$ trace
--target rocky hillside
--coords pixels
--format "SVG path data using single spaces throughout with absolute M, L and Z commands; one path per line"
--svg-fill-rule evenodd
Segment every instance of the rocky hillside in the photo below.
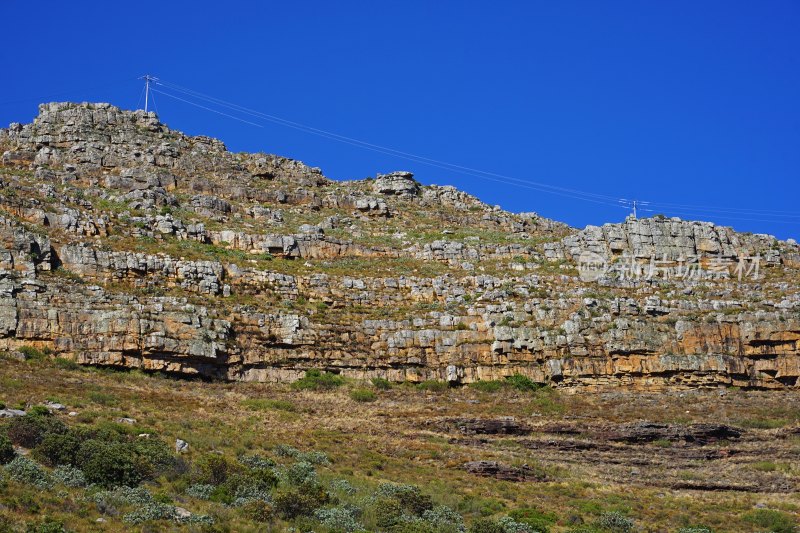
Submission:
M 657 217 L 577 230 L 531 213 L 511 214 L 451 187 L 420 185 L 409 172 L 393 172 L 362 180 L 335 181 L 297 161 L 269 154 L 230 153 L 218 139 L 186 136 L 163 125 L 153 113 L 123 111 L 108 104 L 44 103 L 32 124 L 12 124 L 0 133 L 0 270 L 0 346 L 12 352 L 26 345 L 88 365 L 108 365 L 232 380 L 293 381 L 314 367 L 358 378 L 382 377 L 395 381 L 445 380 L 461 384 L 519 374 L 558 386 L 632 385 L 637 387 L 727 385 L 764 388 L 797 387 L 800 383 L 800 250 L 796 244 L 704 223 Z

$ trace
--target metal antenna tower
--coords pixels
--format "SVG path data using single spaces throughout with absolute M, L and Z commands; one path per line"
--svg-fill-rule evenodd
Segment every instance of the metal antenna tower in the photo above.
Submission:
M 650 211 L 650 209 L 646 209 L 641 207 L 641 206 L 650 204 L 650 202 L 645 202 L 633 199 L 634 200 L 624 199 L 620 199 L 619 202 L 623 205 L 627 207 L 632 209 L 632 215 L 633 219 L 637 219 L 637 209 L 646 211 Z
M 144 109 L 146 113 L 148 109 L 150 87 L 151 83 L 155 84 L 158 80 L 158 78 L 148 75 L 143 76 L 138 79 L 143 79 L 145 82 L 145 105 Z

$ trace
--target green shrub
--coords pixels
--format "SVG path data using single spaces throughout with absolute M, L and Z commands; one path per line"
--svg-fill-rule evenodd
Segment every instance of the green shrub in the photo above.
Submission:
M 197 483 L 191 485 L 187 488 L 185 492 L 188 496 L 202 500 L 210 500 L 214 491 L 216 487 L 214 485 Z
M 336 374 L 320 371 L 315 369 L 309 369 L 306 373 L 304 377 L 291 384 L 292 388 L 299 390 L 329 390 L 334 389 L 344 384 L 344 378 Z
M 433 509 L 433 503 L 431 497 L 422 493 L 419 488 L 413 485 L 389 483 L 384 483 L 379 486 L 377 492 L 379 496 L 396 500 L 401 506 L 406 513 L 415 516 L 421 516 L 424 512 Z
M 281 480 L 288 484 L 297 486 L 308 483 L 317 483 L 317 472 L 312 464 L 304 461 L 300 461 L 289 466 L 282 470 L 281 471 Z
M 234 496 L 235 499 L 248 500 L 255 499 L 268 500 L 270 491 L 279 484 L 277 477 L 271 469 L 260 469 L 242 473 L 232 474 L 225 483 L 226 488 L 228 493 Z
M 17 348 L 17 351 L 23 354 L 27 360 L 41 360 L 47 355 L 44 350 L 40 350 L 32 346 L 24 345 Z
M 505 383 L 498 381 L 491 380 L 489 381 L 480 381 L 472 383 L 469 386 L 474 389 L 480 391 L 480 392 L 493 393 L 497 392 L 502 389 Z
M 66 370 L 72 371 L 79 370 L 83 367 L 73 360 L 60 357 L 56 357 L 53 361 L 54 366 L 61 369 Z
M 300 485 L 278 490 L 274 497 L 274 506 L 277 513 L 284 519 L 292 519 L 301 516 L 309 516 L 313 514 L 315 510 L 319 509 L 330 501 L 330 497 L 321 485 L 315 482 L 307 482 Z
M 297 460 L 301 462 L 306 462 L 313 465 L 325 465 L 330 463 L 329 457 L 324 452 L 312 450 L 308 452 L 301 452 L 296 455 Z
M 376 526 L 382 531 L 387 530 L 393 530 L 394 527 L 401 523 L 403 515 L 403 508 L 400 502 L 393 498 L 385 497 L 377 499 L 373 506 L 373 512 Z
M 350 392 L 350 396 L 354 401 L 363 403 L 376 401 L 377 395 L 372 391 L 368 389 L 354 389 Z
M 347 533 L 352 533 L 365 531 L 363 527 L 357 520 L 357 510 L 349 506 L 338 507 L 319 509 L 315 512 L 315 518 L 325 527 L 332 531 Z
M 13 444 L 31 449 L 39 445 L 48 434 L 61 434 L 65 433 L 67 429 L 63 422 L 51 416 L 48 410 L 46 415 L 28 413 L 24 416 L 12 419 L 8 426 L 6 434 Z
M 449 389 L 449 386 L 447 382 L 434 380 L 427 380 L 421 382 L 417 384 L 417 388 L 421 390 L 433 392 L 443 392 Z
M 274 449 L 274 453 L 279 457 L 295 457 L 301 453 L 300 450 L 290 445 L 284 444 L 277 444 Z
M 380 390 L 387 390 L 391 389 L 392 385 L 390 381 L 386 379 L 378 377 L 371 378 L 372 385 L 376 388 Z
M 469 533 L 506 533 L 504 527 L 496 521 L 489 519 L 478 519 L 473 523 L 469 529 Z
M 42 405 L 34 405 L 27 410 L 27 415 L 33 417 L 48 417 L 53 416 L 51 412 L 46 406 Z
M 34 458 L 46 465 L 52 467 L 59 465 L 74 465 L 77 459 L 77 454 L 82 441 L 75 432 L 68 431 L 64 433 L 50 433 L 45 435 L 41 442 L 37 445 L 32 454 Z
M 462 533 L 464 530 L 463 517 L 451 508 L 444 506 L 438 506 L 425 511 L 422 515 L 422 519 L 433 528 L 432 531 L 439 533 Z
M 134 487 L 144 480 L 149 469 L 149 465 L 143 463 L 130 446 L 125 443 L 114 442 L 110 443 L 91 439 L 82 443 L 77 454 L 77 464 L 84 472 L 87 481 L 103 487 L 124 486 Z
M 535 530 L 526 524 L 519 522 L 508 516 L 496 520 L 486 519 L 482 519 L 475 522 L 470 529 L 470 533 L 536 533 Z
M 67 533 L 67 531 L 63 525 L 63 523 L 50 518 L 44 518 L 41 522 L 28 524 L 26 527 L 26 533 Z
M 257 454 L 253 454 L 249 455 L 243 455 L 238 458 L 239 463 L 249 469 L 255 470 L 270 469 L 275 466 L 275 462 L 271 459 L 262 456 Z
M 14 459 L 16 454 L 12 443 L 9 438 L 4 435 L 0 435 L 0 465 L 4 465 L 10 463 Z
M 134 510 L 125 514 L 122 518 L 122 522 L 130 524 L 140 524 L 148 521 L 174 519 L 176 516 L 176 509 L 172 505 L 154 501 L 142 504 Z
M 86 484 L 85 476 L 82 471 L 74 467 L 67 465 L 62 465 L 53 470 L 52 474 L 52 479 L 56 482 L 72 488 L 79 487 L 84 487 Z
M 208 453 L 197 460 L 194 464 L 194 474 L 193 478 L 195 483 L 208 484 L 217 486 L 225 483 L 229 477 L 242 471 L 243 467 L 230 461 L 224 456 L 213 453 Z
M 597 525 L 607 531 L 614 533 L 628 533 L 633 531 L 635 525 L 633 520 L 618 512 L 606 512 L 601 514 L 597 522 Z
M 137 456 L 141 471 L 145 478 L 154 478 L 164 474 L 168 477 L 173 477 L 179 461 L 172 453 L 170 448 L 163 440 L 153 437 L 148 438 L 136 438 L 128 444 L 131 451 Z
M 558 517 L 551 513 L 545 513 L 533 508 L 523 508 L 510 511 L 509 516 L 516 521 L 527 525 L 540 533 L 548 533 L 550 526 L 557 522 Z
M 35 462 L 23 456 L 18 456 L 10 462 L 6 464 L 4 468 L 11 478 L 17 482 L 29 484 L 41 489 L 49 488 L 52 485 L 50 479 L 46 472 Z
M 257 522 L 264 523 L 272 522 L 275 518 L 275 511 L 273 505 L 267 502 L 260 500 L 250 500 L 242 506 L 241 510 L 243 515 L 250 520 Z
M 750 523 L 772 533 L 798 533 L 798 528 L 794 519 L 791 515 L 776 510 L 762 509 L 758 509 L 748 513 L 743 517 L 745 522 Z
M 514 388 L 521 391 L 535 391 L 541 388 L 542 386 L 536 383 L 529 378 L 523 375 L 518 374 L 514 374 L 514 375 L 506 377 L 506 382 L 510 384 Z

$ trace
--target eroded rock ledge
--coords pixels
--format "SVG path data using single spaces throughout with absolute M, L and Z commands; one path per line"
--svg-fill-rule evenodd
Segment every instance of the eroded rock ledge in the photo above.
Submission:
M 365 180 L 335 181 L 297 161 L 266 154 L 233 154 L 211 137 L 189 137 L 162 125 L 153 113 L 121 111 L 108 104 L 44 104 L 33 124 L 14 124 L 0 132 L 0 347 L 10 350 L 29 344 L 85 364 L 137 368 L 231 380 L 292 381 L 315 367 L 358 378 L 381 377 L 396 381 L 443 380 L 461 384 L 519 374 L 557 386 L 691 387 L 731 385 L 764 388 L 798 387 L 800 376 L 800 251 L 797 244 L 705 223 L 658 217 L 575 230 L 536 215 L 508 213 L 451 187 L 423 186 L 409 172 L 393 172 Z M 637 275 L 620 280 L 607 271 L 588 280 L 581 276 L 582 258 L 588 253 L 610 264 L 621 259 L 640 265 Z M 760 277 L 738 275 L 735 269 L 743 256 L 759 258 Z M 658 259 L 662 276 L 645 275 L 646 266 Z M 679 275 L 686 259 L 693 258 L 693 276 Z

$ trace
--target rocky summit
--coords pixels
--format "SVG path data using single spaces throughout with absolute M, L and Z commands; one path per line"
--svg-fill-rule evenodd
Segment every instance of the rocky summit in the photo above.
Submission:
M 44 103 L 31 124 L 13 124 L 0 132 L 0 347 L 24 357 L 25 346 L 82 364 L 121 367 L 239 381 L 293 381 L 315 368 L 355 378 L 381 377 L 391 381 L 471 383 L 520 374 L 557 387 L 625 386 L 644 388 L 732 385 L 767 390 L 800 386 L 800 249 L 796 243 L 701 222 L 658 216 L 578 229 L 529 213 L 509 213 L 450 186 L 421 185 L 410 172 L 390 172 L 361 180 L 337 181 L 298 161 L 264 153 L 231 153 L 220 140 L 172 131 L 153 113 L 124 111 L 108 104 Z M 497 465 L 475 464 L 480 472 L 495 472 Z M 532 209 L 546 200 L 531 196 Z

